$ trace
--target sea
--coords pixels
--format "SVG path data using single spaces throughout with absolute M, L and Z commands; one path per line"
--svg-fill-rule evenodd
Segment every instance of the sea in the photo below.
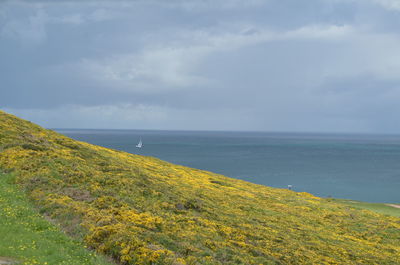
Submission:
M 392 203 L 400 203 L 400 135 L 337 134 L 296 133 L 248 132 L 195 131 L 121 130 L 55 129 L 57 131 L 74 139 L 139 155 L 151 156 L 177 164 L 213 172 L 259 184 L 279 188 L 287 188 L 290 184 L 293 190 L 299 192 L 306 192 L 322 197 L 342 198 L 369 202 Z M 143 145 L 142 149 L 135 147 L 141 138 Z

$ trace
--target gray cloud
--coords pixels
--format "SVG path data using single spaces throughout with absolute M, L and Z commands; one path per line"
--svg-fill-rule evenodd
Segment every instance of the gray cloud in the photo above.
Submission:
M 175 1 L 64 1 L 60 2 L 36 1 L 1 2 L 0 7 L 0 107 L 49 127 L 188 129 L 307 131 L 400 132 L 394 113 L 399 110 L 396 103 L 400 96 L 400 60 L 398 50 L 400 39 L 397 28 L 399 7 L 396 1 L 371 0 L 367 1 L 313 0 L 302 3 L 294 0 L 210 1 Z

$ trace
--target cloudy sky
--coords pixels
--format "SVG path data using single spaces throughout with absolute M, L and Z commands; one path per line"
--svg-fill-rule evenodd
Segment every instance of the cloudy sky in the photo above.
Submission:
M 270 131 L 400 133 L 400 0 L 181 0 L 89 1 L 0 1 L 0 108 L 50 128 L 101 128 Z

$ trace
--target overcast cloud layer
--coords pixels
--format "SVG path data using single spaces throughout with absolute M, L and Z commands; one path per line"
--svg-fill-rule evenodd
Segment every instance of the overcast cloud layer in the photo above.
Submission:
M 400 133 L 400 0 L 392 0 L 200 0 L 150 1 L 0 1 L 0 108 L 48 127 L 73 128 L 183 129 L 188 130 L 242 130 L 336 132 Z

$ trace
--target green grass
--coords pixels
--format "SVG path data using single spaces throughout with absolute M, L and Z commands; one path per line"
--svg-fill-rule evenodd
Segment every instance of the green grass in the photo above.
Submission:
M 395 207 L 389 206 L 383 203 L 371 203 L 352 200 L 344 199 L 333 199 L 334 201 L 348 205 L 359 209 L 363 209 L 368 210 L 387 215 L 398 217 L 400 217 L 400 209 Z
M 58 227 L 46 220 L 38 213 L 24 193 L 13 183 L 14 179 L 10 174 L 0 174 L 0 257 L 7 257 L 19 262 L 19 264 L 66 264 L 70 265 L 97 264 L 102 265 L 111 264 L 102 257 L 85 248 L 81 242 L 72 239 L 62 232 Z

